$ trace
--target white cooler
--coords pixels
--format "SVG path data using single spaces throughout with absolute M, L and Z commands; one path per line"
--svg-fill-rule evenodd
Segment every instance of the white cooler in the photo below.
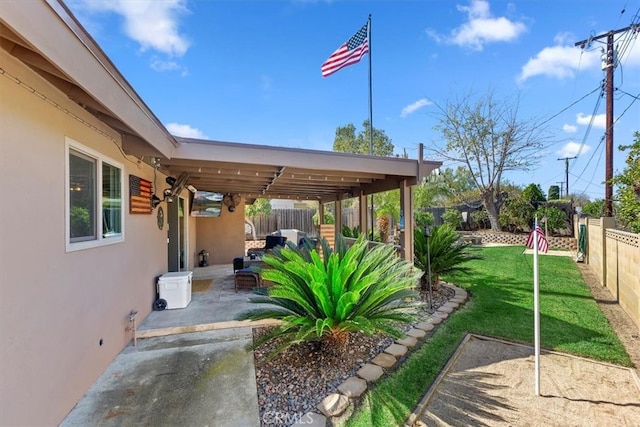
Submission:
M 160 276 L 157 283 L 159 298 L 164 299 L 167 303 L 167 309 L 171 309 L 186 308 L 191 301 L 192 289 L 192 271 L 183 271 L 181 272 L 170 272 Z

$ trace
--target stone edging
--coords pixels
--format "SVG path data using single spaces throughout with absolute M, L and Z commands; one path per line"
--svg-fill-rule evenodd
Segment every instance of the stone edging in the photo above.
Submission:
M 405 356 L 410 348 L 416 347 L 420 341 L 432 334 L 433 330 L 455 310 L 467 301 L 468 297 L 467 291 L 452 285 L 441 282 L 440 286 L 446 286 L 454 290 L 455 294 L 448 302 L 441 306 L 425 321 L 415 324 L 407 333 L 407 337 L 397 340 L 372 359 L 369 363 L 365 364 L 356 372 L 356 376 L 350 377 L 337 387 L 337 391 L 326 396 L 317 406 L 318 412 L 309 412 L 302 416 L 300 422 L 296 423 L 291 427 L 324 427 L 329 419 L 341 416 L 347 409 L 351 400 L 355 400 L 365 393 L 369 384 L 373 383 L 384 375 L 384 370 L 395 366 L 401 358 Z

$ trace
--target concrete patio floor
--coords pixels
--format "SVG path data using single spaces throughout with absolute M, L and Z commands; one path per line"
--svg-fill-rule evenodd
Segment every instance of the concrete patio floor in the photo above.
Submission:
M 94 425 L 107 426 L 138 425 L 170 426 L 183 425 L 202 425 L 231 427 L 260 425 L 253 353 L 245 347 L 252 342 L 252 327 L 260 322 L 240 322 L 234 320 L 237 315 L 250 307 L 251 290 L 240 290 L 236 293 L 234 287 L 233 266 L 229 265 L 216 265 L 193 269 L 193 280 L 213 279 L 209 291 L 193 292 L 191 301 L 186 308 L 151 312 L 137 328 L 138 345 L 129 344 L 115 359 L 60 425 L 67 427 Z
M 237 327 L 257 326 L 267 322 L 241 322 L 234 320 L 237 315 L 252 307 L 249 301 L 252 291 L 245 289 L 240 289 L 236 293 L 234 286 L 234 273 L 232 264 L 225 264 L 194 268 L 192 280 L 212 279 L 213 283 L 208 291 L 202 292 L 193 292 L 191 301 L 187 307 L 179 309 L 173 309 L 151 312 L 137 328 L 137 338 L 146 338 L 180 333 L 204 331 Z

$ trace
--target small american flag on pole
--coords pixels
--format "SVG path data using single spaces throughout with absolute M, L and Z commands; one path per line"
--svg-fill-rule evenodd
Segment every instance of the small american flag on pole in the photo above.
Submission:
M 548 242 L 545 235 L 543 229 L 538 225 L 536 225 L 535 228 L 536 233 L 533 231 L 530 232 L 527 239 L 526 244 L 528 248 L 534 248 L 534 234 L 537 234 L 538 243 L 538 247 L 539 251 L 546 253 L 548 252 Z
M 327 77 L 345 67 L 359 62 L 364 55 L 369 52 L 368 29 L 368 21 L 362 28 L 351 37 L 348 41 L 343 44 L 334 52 L 330 56 L 322 65 L 321 68 L 322 76 Z

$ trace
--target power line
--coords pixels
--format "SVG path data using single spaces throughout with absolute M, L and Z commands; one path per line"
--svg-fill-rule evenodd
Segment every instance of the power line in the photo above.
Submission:
M 597 41 L 606 37 L 606 51 L 603 57 L 604 66 L 603 68 L 606 72 L 605 84 L 606 102 L 606 141 L 605 150 L 606 154 L 605 163 L 605 195 L 604 216 L 609 217 L 613 215 L 613 188 L 611 182 L 613 175 L 613 135 L 614 131 L 613 126 L 613 83 L 614 69 L 617 62 L 614 47 L 614 35 L 631 30 L 633 32 L 640 31 L 640 26 L 635 23 L 624 28 L 610 31 L 606 33 L 577 42 L 574 46 L 580 46 L 584 48 L 588 42 Z M 628 43 L 624 48 L 628 47 Z
M 599 86 L 595 88 L 595 89 L 583 96 L 579 99 L 575 101 L 571 104 L 541 123 L 540 122 L 540 126 L 541 126 L 547 123 L 557 117 L 561 114 L 577 104 L 578 103 L 590 95 L 599 90 L 601 90 L 601 86 Z
M 572 159 L 576 159 L 577 157 L 578 156 L 575 156 L 571 157 L 567 157 L 556 159 L 559 160 L 564 160 L 565 162 L 565 179 L 564 183 L 566 184 L 566 191 L 565 193 L 567 197 L 569 193 L 569 178 L 568 180 L 569 174 L 569 160 Z

